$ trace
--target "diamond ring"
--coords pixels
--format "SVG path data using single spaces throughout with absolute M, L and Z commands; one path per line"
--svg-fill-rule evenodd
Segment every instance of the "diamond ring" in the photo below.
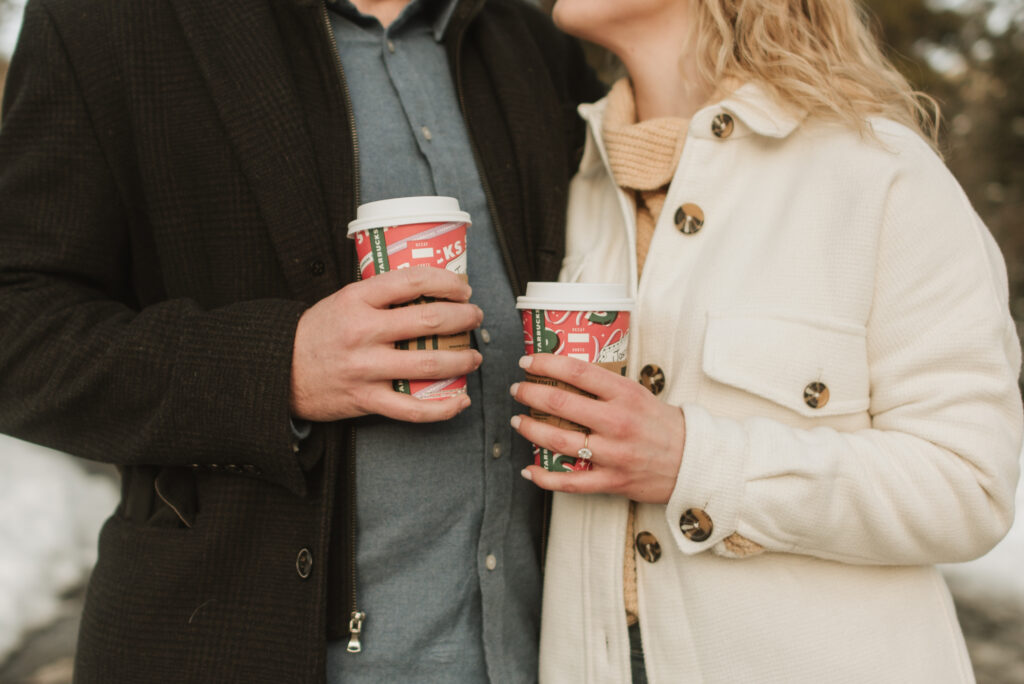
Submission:
M 589 433 L 585 433 L 584 442 L 582 448 L 578 450 L 577 454 L 578 458 L 587 460 L 591 459 L 593 455 L 592 451 L 588 448 L 589 438 Z

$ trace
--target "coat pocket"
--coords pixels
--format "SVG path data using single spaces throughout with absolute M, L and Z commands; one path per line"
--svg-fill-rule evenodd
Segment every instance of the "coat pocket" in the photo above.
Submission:
M 175 467 L 136 466 L 122 471 L 124 482 L 123 488 L 122 517 L 129 522 L 152 527 L 191 529 L 195 523 L 198 507 L 198 497 L 195 475 L 189 468 Z
M 768 400 L 805 417 L 814 418 L 862 412 L 869 408 L 869 375 L 865 327 L 834 320 L 811 320 L 786 316 L 709 314 L 701 366 L 707 376 L 718 382 Z

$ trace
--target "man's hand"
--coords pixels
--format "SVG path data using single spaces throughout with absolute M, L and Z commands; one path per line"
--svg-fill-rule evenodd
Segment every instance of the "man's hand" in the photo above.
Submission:
M 460 277 L 443 269 L 416 267 L 389 272 L 346 286 L 308 309 L 298 321 L 293 351 L 291 389 L 291 409 L 293 417 L 314 421 L 331 421 L 374 413 L 409 422 L 431 422 L 449 419 L 470 405 L 468 394 L 439 400 L 422 400 L 394 391 L 392 381 L 396 379 L 439 379 L 467 374 L 477 369 L 483 358 L 476 350 L 449 351 L 399 350 L 393 346 L 398 341 L 432 335 L 450 335 L 474 329 L 482 323 L 483 311 L 468 302 L 472 289 Z M 412 301 L 422 295 L 447 300 L 396 308 L 391 306 Z

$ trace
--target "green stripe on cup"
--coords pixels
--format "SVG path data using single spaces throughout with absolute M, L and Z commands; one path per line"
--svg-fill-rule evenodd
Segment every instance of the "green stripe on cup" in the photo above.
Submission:
M 390 271 L 385 236 L 385 232 L 383 228 L 373 228 L 368 231 L 370 239 L 372 256 L 376 275 Z

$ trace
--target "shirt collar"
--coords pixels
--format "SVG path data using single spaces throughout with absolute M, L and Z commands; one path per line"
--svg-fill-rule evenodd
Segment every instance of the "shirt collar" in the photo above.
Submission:
M 443 39 L 453 17 L 460 0 L 411 0 L 409 7 L 419 4 L 426 5 L 426 9 L 432 13 L 433 17 L 432 30 L 435 40 L 439 42 Z M 357 17 L 357 10 L 352 3 L 347 0 L 326 0 L 328 8 L 351 19 Z

